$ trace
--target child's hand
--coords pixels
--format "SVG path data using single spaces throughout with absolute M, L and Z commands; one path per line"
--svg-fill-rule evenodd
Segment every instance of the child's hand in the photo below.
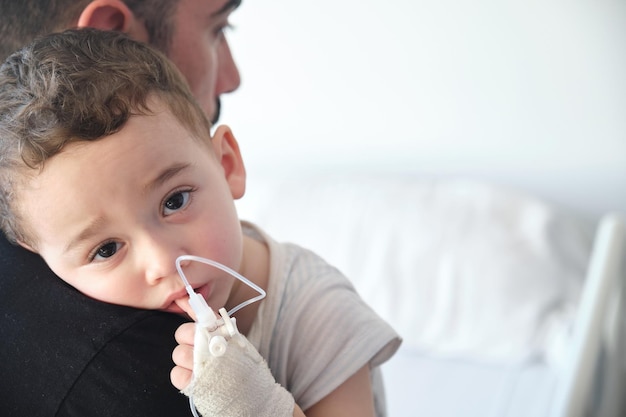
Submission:
M 194 364 L 194 345 L 207 347 L 211 338 L 210 333 L 205 329 L 197 327 L 194 323 L 187 323 L 180 326 L 175 335 L 178 345 L 172 354 L 176 366 L 171 373 L 171 382 L 186 395 L 191 396 L 196 407 L 203 417 L 220 416 L 227 417 L 245 415 L 254 415 L 260 417 L 276 417 L 293 416 L 295 403 L 292 395 L 276 382 L 265 361 L 250 342 L 238 332 L 228 340 L 225 352 L 220 356 L 214 356 L 208 352 L 196 352 L 196 363 Z
M 172 358 L 176 366 L 172 370 L 170 376 L 172 384 L 178 389 L 182 390 L 189 385 L 192 379 L 193 361 L 193 347 L 195 331 L 195 323 L 189 322 L 181 325 L 177 330 L 174 337 L 179 344 L 173 351 Z

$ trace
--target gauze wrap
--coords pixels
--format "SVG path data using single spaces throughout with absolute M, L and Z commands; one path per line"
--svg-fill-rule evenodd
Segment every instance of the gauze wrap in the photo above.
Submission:
M 268 367 L 266 362 L 251 343 L 242 334 L 238 333 L 228 340 L 225 353 L 220 356 L 214 356 L 209 353 L 198 355 L 195 361 L 192 381 L 190 385 L 181 392 L 192 398 L 197 410 L 205 417 L 284 417 L 293 415 L 295 402 L 293 396 L 284 388 L 276 382 Z M 206 340 L 211 337 L 207 331 L 197 325 L 196 330 L 196 341 L 200 338 L 205 338 L 205 342 L 199 344 L 206 346 Z M 200 348 L 196 342 L 195 350 Z

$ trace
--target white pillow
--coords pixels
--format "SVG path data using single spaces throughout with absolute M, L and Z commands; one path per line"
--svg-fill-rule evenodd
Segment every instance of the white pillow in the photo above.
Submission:
M 408 178 L 346 176 L 337 178 L 316 176 L 286 179 L 258 178 L 250 182 L 246 196 L 237 204 L 240 216 L 259 225 L 279 241 L 291 241 L 313 250 L 344 272 L 353 282 L 362 297 L 400 332 L 406 346 L 448 356 L 469 357 L 481 360 L 523 360 L 543 354 L 568 331 L 581 289 L 592 242 L 593 225 L 571 217 L 538 200 L 512 190 L 469 181 L 447 180 L 438 181 Z

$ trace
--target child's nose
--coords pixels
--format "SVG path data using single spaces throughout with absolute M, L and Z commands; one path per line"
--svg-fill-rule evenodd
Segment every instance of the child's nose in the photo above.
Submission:
M 180 246 L 176 242 L 161 236 L 157 236 L 151 235 L 145 242 L 141 251 L 138 255 L 143 257 L 142 264 L 145 265 L 145 277 L 147 282 L 151 285 L 156 284 L 165 278 L 174 276 L 178 278 L 178 273 L 176 267 L 176 259 L 181 255 L 185 254 Z

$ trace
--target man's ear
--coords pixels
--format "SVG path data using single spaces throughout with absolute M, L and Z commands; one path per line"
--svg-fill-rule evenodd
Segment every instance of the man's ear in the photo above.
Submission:
M 233 198 L 238 199 L 242 197 L 245 193 L 246 175 L 245 168 L 238 144 L 229 126 L 221 125 L 216 130 L 212 138 L 212 146 L 216 156 L 222 167 Z
M 132 38 L 141 41 L 148 42 L 148 36 L 144 25 L 137 20 L 132 12 L 122 0 L 93 0 L 84 8 L 79 17 L 77 24 L 79 28 L 89 27 L 104 30 L 113 30 L 122 32 L 127 34 Z

